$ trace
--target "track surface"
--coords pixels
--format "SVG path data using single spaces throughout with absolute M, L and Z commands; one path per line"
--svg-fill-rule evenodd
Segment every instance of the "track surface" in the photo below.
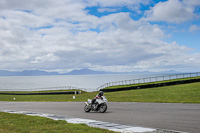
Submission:
M 200 104 L 190 104 L 168 103 L 136 103 L 114 102 L 108 103 L 108 109 L 106 113 L 101 113 L 95 112 L 85 113 L 83 110 L 84 106 L 84 102 L 0 102 L 0 110 L 26 111 L 30 112 L 39 113 L 55 114 L 58 115 L 90 119 L 107 122 L 113 122 L 113 123 L 144 127 L 157 128 L 172 130 L 188 132 L 193 133 L 200 133 Z

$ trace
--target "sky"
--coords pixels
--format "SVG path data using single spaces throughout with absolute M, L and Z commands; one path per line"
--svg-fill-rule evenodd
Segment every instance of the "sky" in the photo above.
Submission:
M 84 68 L 88 68 L 92 70 L 118 72 L 143 71 L 150 71 L 155 72 L 164 71 L 199 72 L 200 68 L 200 0 L 108 0 L 25 0 L 0 0 L 0 70 L 20 71 L 25 70 L 37 70 L 53 71 L 62 73 Z

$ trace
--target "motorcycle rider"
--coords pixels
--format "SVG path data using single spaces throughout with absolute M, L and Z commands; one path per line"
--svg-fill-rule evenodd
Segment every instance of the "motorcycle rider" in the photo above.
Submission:
M 101 97 L 105 94 L 103 93 L 105 92 L 101 91 L 96 95 L 96 97 L 92 99 L 92 104 L 93 106 L 96 101 L 96 99 L 104 99 Z M 94 106 L 95 110 L 98 106 L 98 102 L 96 106 Z

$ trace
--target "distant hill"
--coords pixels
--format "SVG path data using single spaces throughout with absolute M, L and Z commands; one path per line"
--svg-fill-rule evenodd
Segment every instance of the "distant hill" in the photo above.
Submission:
M 107 72 L 101 71 L 95 71 L 88 69 L 82 69 L 80 70 L 74 70 L 68 73 L 61 74 L 57 72 L 49 72 L 38 70 L 32 70 L 16 71 L 12 71 L 0 70 L 0 76 L 38 76 L 53 75 L 86 75 L 101 74 L 107 74 Z
M 37 70 L 25 70 L 21 72 L 21 75 L 24 76 L 36 76 L 39 75 L 37 76 L 44 75 L 59 75 L 59 73 L 55 72 L 49 72 Z
M 74 70 L 68 73 L 65 73 L 65 75 L 87 75 L 100 74 L 107 74 L 107 72 L 101 71 L 95 71 L 88 69 L 83 69 L 79 70 Z
M 84 68 L 86 69 L 74 70 L 72 71 L 67 73 L 61 74 L 57 72 L 49 72 L 38 70 L 32 70 L 16 71 L 12 71 L 0 70 L 0 76 L 40 76 L 57 75 L 87 75 L 104 74 L 131 74 L 148 73 L 152 73 L 148 71 L 139 72 L 135 71 L 131 72 L 110 72 L 100 71 L 96 71 L 88 69 Z M 171 70 L 172 71 L 166 71 L 162 73 L 176 73 L 175 71 Z
M 59 75 L 59 73 L 55 72 L 49 72 L 37 70 L 31 70 L 17 71 L 12 71 L 0 70 L 0 76 L 36 76 L 51 75 Z

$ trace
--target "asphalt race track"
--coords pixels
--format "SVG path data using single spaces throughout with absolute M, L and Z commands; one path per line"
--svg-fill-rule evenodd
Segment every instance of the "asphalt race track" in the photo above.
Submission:
M 26 111 L 30 112 L 39 113 L 43 113 L 74 117 L 79 118 L 83 118 L 90 119 L 107 122 L 111 122 L 121 124 L 136 126 L 154 128 L 159 128 L 163 129 L 180 131 L 194 133 L 200 133 L 200 104 L 191 104 L 169 103 L 138 103 L 112 102 L 108 103 L 108 109 L 106 113 L 101 113 L 95 112 L 85 113 L 83 109 L 85 104 L 82 102 L 0 102 L 0 110 Z

